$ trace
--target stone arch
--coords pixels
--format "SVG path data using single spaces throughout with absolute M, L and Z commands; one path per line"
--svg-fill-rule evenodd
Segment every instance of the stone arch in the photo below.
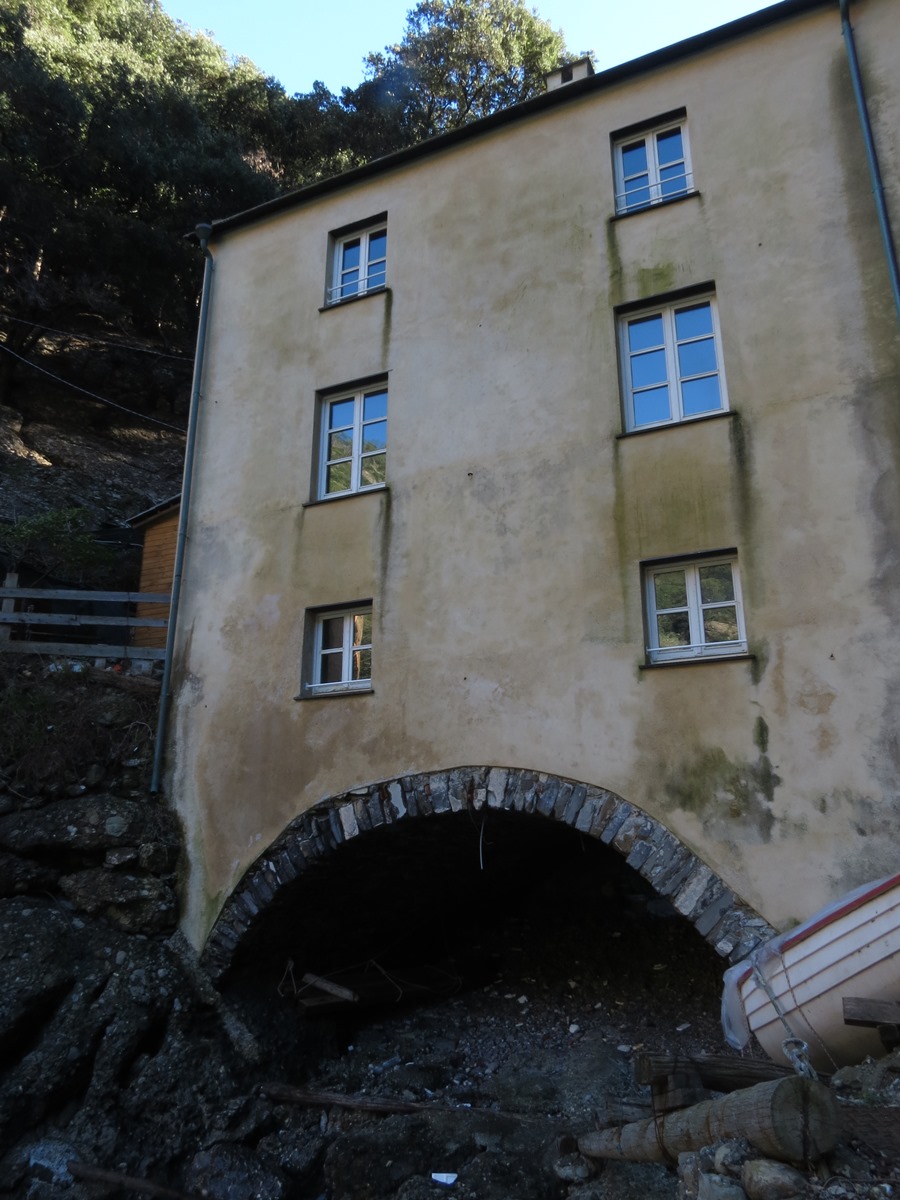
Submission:
M 446 813 L 478 812 L 484 809 L 534 815 L 559 822 L 612 848 L 679 912 L 720 955 L 732 963 L 741 959 L 776 932 L 663 824 L 609 790 L 550 774 L 504 767 L 467 767 L 418 774 L 375 783 L 324 801 L 298 816 L 250 867 L 227 900 L 209 936 L 201 959 L 212 978 L 220 978 L 229 969 L 237 949 L 283 889 L 294 883 L 307 868 L 347 842 L 379 827 L 418 818 L 437 818 Z

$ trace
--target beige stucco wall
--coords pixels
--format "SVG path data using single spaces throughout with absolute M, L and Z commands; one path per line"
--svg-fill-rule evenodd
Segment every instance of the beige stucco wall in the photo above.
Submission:
M 607 787 L 661 820 L 774 925 L 784 926 L 857 883 L 893 870 L 900 809 L 893 699 L 897 680 L 897 418 L 900 348 L 835 5 L 617 84 L 309 202 L 213 241 L 216 269 L 177 655 L 168 788 L 184 818 L 191 856 L 185 929 L 200 944 L 239 876 L 298 813 L 326 798 L 379 779 L 470 763 L 528 767 Z M 715 282 L 731 416 L 622 437 L 614 307 L 705 282 Z M 645 669 L 640 563 L 647 559 L 737 546 L 752 660 Z M 388 490 L 310 506 L 316 391 L 384 372 L 389 378 Z M 613 221 L 610 132 L 685 105 L 699 196 Z M 373 693 L 297 701 L 305 610 L 368 597 L 374 602 Z M 328 230 L 388 211 L 388 291 L 322 312 Z M 856 3 L 854 19 L 879 137 L 896 150 L 900 29 L 891 0 Z M 895 209 L 899 183 L 895 159 L 885 171 Z

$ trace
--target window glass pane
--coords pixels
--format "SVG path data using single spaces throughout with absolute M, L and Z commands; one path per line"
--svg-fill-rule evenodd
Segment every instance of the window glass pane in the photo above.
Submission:
M 732 606 L 723 606 L 704 610 L 703 618 L 705 642 L 710 643 L 737 641 L 739 636 L 736 609 Z
M 683 414 L 689 416 L 719 410 L 721 406 L 721 400 L 718 376 L 714 375 L 684 382 L 681 387 Z
M 383 450 L 386 446 L 386 435 L 387 423 L 383 420 L 364 425 L 362 433 L 362 448 L 364 452 Z
M 337 616 L 330 618 L 324 618 L 321 623 L 321 645 L 323 650 L 326 650 L 343 647 L 343 617 Z
M 366 487 L 379 485 L 384 483 L 386 478 L 386 463 L 384 454 L 378 454 L 364 457 L 361 462 L 361 486 Z
M 710 603 L 735 600 L 732 568 L 730 563 L 721 563 L 708 566 L 701 566 L 698 570 L 700 585 L 701 603 Z
M 329 429 L 349 428 L 353 426 L 354 403 L 352 399 L 332 402 L 329 407 Z
M 647 171 L 648 164 L 645 139 L 622 147 L 621 152 L 623 175 L 627 178 Z
M 707 302 L 702 304 L 681 309 L 676 311 L 675 315 L 676 337 L 680 341 L 713 333 L 711 305 Z
M 360 261 L 360 239 L 356 239 L 343 243 L 341 255 L 341 268 L 342 272 L 358 268 Z
M 365 645 L 370 645 L 372 638 L 372 618 L 371 613 L 356 613 L 351 617 L 353 629 L 352 643 L 354 646 Z
M 329 434 L 328 445 L 328 457 L 329 461 L 348 458 L 350 457 L 352 448 L 352 434 L 349 430 L 336 433 Z
M 367 680 L 371 679 L 371 649 L 362 649 L 364 650 L 353 651 L 351 658 L 351 679 L 355 681 L 358 680 Z
M 714 338 L 705 338 L 700 340 L 680 344 L 678 348 L 679 372 L 682 377 L 716 372 L 717 366 Z
M 651 192 L 647 182 L 647 176 L 629 182 L 625 184 L 625 195 L 623 207 L 628 210 L 649 206 L 651 199 Z
M 387 391 L 378 391 L 380 392 L 369 393 L 364 396 L 363 405 L 363 419 L 367 421 L 382 418 L 386 418 L 387 412 Z
M 660 167 L 666 164 L 684 159 L 683 142 L 681 128 L 666 131 L 656 136 L 657 155 Z
M 628 343 L 630 351 L 637 351 L 660 346 L 664 344 L 662 315 L 657 314 L 628 322 Z
M 663 197 L 678 195 L 687 190 L 687 181 L 682 165 L 662 169 L 660 190 Z
M 684 570 L 659 572 L 654 575 L 655 607 L 659 609 L 665 609 L 681 607 L 687 605 L 686 579 Z
M 636 389 L 666 382 L 667 378 L 666 356 L 664 350 L 655 350 L 635 355 L 631 358 L 631 375 L 632 387 Z
M 386 249 L 387 235 L 386 230 L 371 234 L 369 238 L 368 260 L 371 265 L 378 260 L 384 260 L 386 256 Z
M 634 419 L 635 427 L 670 420 L 671 414 L 668 386 L 634 393 L 633 397 Z
M 326 474 L 326 494 L 350 490 L 351 480 L 351 464 L 348 460 L 328 467 Z
M 339 292 L 341 298 L 357 294 L 358 290 L 358 270 L 342 276 L 341 286 Z
M 657 628 L 658 644 L 660 649 L 678 646 L 687 646 L 691 645 L 689 620 L 687 612 L 660 615 L 657 619 Z
M 375 266 L 370 269 L 367 280 L 367 287 L 370 289 L 383 286 L 385 282 L 385 268 L 383 263 Z
M 340 652 L 332 652 L 321 655 L 319 678 L 317 682 L 324 684 L 329 683 L 338 683 L 342 681 L 342 661 L 343 657 Z

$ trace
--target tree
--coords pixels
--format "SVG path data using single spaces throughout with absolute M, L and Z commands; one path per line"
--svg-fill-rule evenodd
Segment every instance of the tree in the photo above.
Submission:
M 540 93 L 545 74 L 571 58 L 565 48 L 563 37 L 520 0 L 421 0 L 409 14 L 403 42 L 366 58 L 370 81 L 381 86 L 385 95 L 394 98 L 396 115 L 415 130 L 415 141 L 463 125 Z M 355 95 L 345 93 L 345 102 Z

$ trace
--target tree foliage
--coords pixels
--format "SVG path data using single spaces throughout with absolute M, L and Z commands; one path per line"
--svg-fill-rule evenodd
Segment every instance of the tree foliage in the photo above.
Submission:
M 562 38 L 519 0 L 423 0 L 410 12 L 403 42 L 369 58 L 364 82 L 337 97 L 318 82 L 310 93 L 291 96 L 246 59 L 233 60 L 210 38 L 168 17 L 158 0 L 0 0 L 0 351 L 0 403 L 9 403 L 11 373 L 29 353 L 63 354 L 67 344 L 47 338 L 46 328 L 108 331 L 190 353 L 200 275 L 196 251 L 183 236 L 199 221 L 226 215 L 479 117 L 535 94 L 544 73 L 565 56 Z
M 535 95 L 541 90 L 545 74 L 567 59 L 563 37 L 521 0 L 421 0 L 408 14 L 406 34 L 400 44 L 386 48 L 385 53 L 371 54 L 366 59 L 371 81 L 398 99 L 405 116 L 414 120 L 418 137 L 432 136 L 483 117 Z

